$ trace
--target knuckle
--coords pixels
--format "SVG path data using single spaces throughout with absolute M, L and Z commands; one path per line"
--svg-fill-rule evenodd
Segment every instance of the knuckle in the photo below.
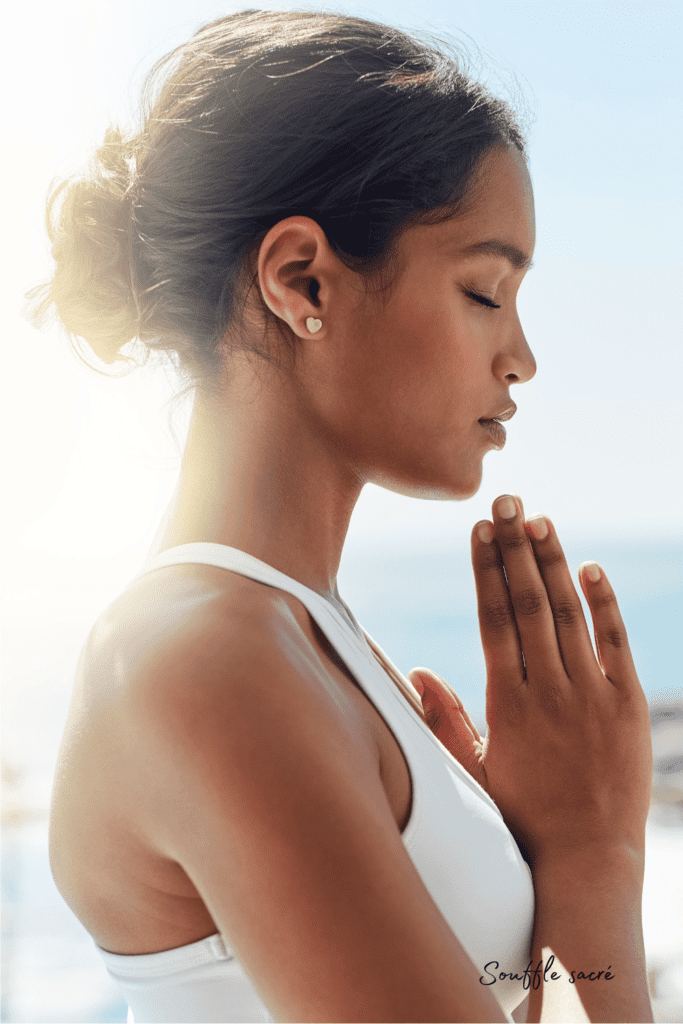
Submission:
M 514 532 L 502 538 L 499 542 L 506 550 L 516 550 L 527 547 L 530 547 L 526 533 Z
M 502 601 L 491 601 L 483 604 L 481 610 L 482 619 L 486 626 L 493 630 L 500 630 L 506 627 L 510 624 L 511 619 L 507 603 Z
M 514 598 L 515 611 L 519 614 L 525 617 L 533 617 L 538 615 L 544 611 L 547 606 L 547 596 L 543 592 L 536 588 L 528 588 L 515 595 Z
M 565 564 L 566 560 L 563 551 L 559 548 L 552 548 L 551 548 L 536 556 L 538 560 L 542 565 L 552 568 L 556 566 Z
M 434 732 L 438 729 L 442 719 L 442 712 L 437 708 L 432 708 L 426 713 L 425 718 L 426 722 L 430 729 Z
M 600 631 L 599 636 L 601 643 L 616 649 L 625 649 L 628 645 L 628 640 L 625 630 L 613 625 L 612 627 Z
M 553 613 L 556 624 L 561 627 L 572 627 L 581 621 L 582 615 L 582 611 L 581 606 L 571 601 L 565 601 L 557 604 L 553 609 Z
M 484 551 L 482 551 L 477 560 L 478 569 L 487 571 L 499 569 L 499 557 L 497 552 L 492 545 L 487 545 Z
M 597 611 L 604 609 L 609 610 L 615 608 L 617 604 L 615 594 L 609 589 L 595 594 L 592 601 L 593 608 Z

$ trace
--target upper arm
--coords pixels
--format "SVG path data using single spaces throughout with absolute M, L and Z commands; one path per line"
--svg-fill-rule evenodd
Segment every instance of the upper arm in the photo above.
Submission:
M 406 851 L 382 787 L 376 757 L 357 735 L 325 680 L 323 667 L 285 616 L 244 614 L 231 617 L 210 642 L 185 644 L 171 658 L 148 664 L 147 677 L 137 691 L 137 723 L 146 746 L 149 777 L 145 784 L 160 847 L 182 865 L 275 1018 L 286 1021 L 409 1021 L 506 1020 L 492 994 L 478 983 L 479 974 L 429 894 Z

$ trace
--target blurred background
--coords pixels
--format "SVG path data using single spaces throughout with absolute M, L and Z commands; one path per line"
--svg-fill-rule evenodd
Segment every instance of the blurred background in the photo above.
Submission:
M 531 171 L 537 208 L 536 264 L 521 287 L 517 306 L 539 369 L 533 381 L 512 393 L 519 407 L 504 451 L 487 454 L 481 491 L 465 503 L 419 501 L 367 486 L 354 512 L 339 575 L 339 591 L 365 628 L 403 672 L 418 664 L 432 667 L 452 684 L 483 731 L 485 680 L 469 551 L 470 528 L 505 490 L 522 495 L 527 513 L 548 512 L 558 529 L 573 573 L 586 558 L 600 561 L 616 589 L 651 712 L 655 753 L 654 799 L 648 826 L 644 916 L 647 962 L 657 1021 L 683 1021 L 683 678 L 680 665 L 682 567 L 680 414 L 681 360 L 680 44 L 683 10 L 679 2 L 503 2 L 376 1 L 372 3 L 263 3 L 263 9 L 326 9 L 450 37 L 466 50 L 476 75 L 522 110 L 530 126 Z M 43 226 L 44 199 L 51 179 L 81 169 L 111 122 L 125 124 L 134 109 L 142 79 L 156 59 L 212 19 L 247 6 L 211 0 L 64 0 L 56 5 L 6 4 L 2 16 L 4 90 L 2 180 L 2 629 L 2 933 L 3 949 L 2 1021 L 125 1021 L 126 1010 L 89 937 L 55 891 L 47 862 L 47 815 L 52 777 L 79 650 L 93 621 L 141 567 L 174 485 L 189 409 L 187 401 L 169 418 L 177 382 L 169 370 L 146 368 L 121 379 L 102 378 L 79 364 L 55 329 L 38 334 L 21 317 L 24 292 L 50 273 L 49 249 Z

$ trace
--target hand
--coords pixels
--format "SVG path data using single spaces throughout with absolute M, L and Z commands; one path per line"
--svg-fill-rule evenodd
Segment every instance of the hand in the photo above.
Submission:
M 513 498 L 508 519 L 501 516 L 502 499 L 494 503 L 494 524 L 478 524 L 473 532 L 472 549 L 482 641 L 487 669 L 486 712 L 488 731 L 479 756 L 473 729 L 455 697 L 451 704 L 447 690 L 428 685 L 429 697 L 442 713 L 438 738 L 448 738 L 449 748 L 494 799 L 519 844 L 526 847 L 532 860 L 545 854 L 621 845 L 642 853 L 651 790 L 652 758 L 648 705 L 631 658 L 626 632 L 612 588 L 601 569 L 597 580 L 590 580 L 585 563 L 578 574 L 593 620 L 597 657 L 593 650 L 584 615 L 553 525 L 545 516 L 525 522 L 521 499 Z M 490 541 L 482 540 L 478 529 L 487 525 Z
M 407 676 L 419 694 L 423 705 L 427 725 L 449 751 L 488 793 L 488 782 L 483 761 L 483 741 L 476 727 L 471 721 L 462 703 L 456 693 L 442 677 L 430 669 L 422 667 L 415 667 L 408 672 Z

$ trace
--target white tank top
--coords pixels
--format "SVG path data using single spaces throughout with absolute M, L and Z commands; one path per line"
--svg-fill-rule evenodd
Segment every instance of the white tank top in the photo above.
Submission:
M 534 908 L 534 895 L 530 871 L 493 800 L 443 746 L 374 656 L 370 642 L 389 668 L 418 699 L 413 687 L 365 632 L 345 604 L 335 605 L 304 585 L 245 552 L 221 544 L 193 543 L 171 548 L 151 558 L 140 575 L 168 565 L 200 563 L 225 568 L 290 593 L 302 602 L 395 736 L 408 764 L 412 783 L 412 814 L 402 834 L 403 843 L 431 896 L 508 1016 L 527 994 L 520 980 L 491 980 L 502 972 L 520 975 L 529 964 Z M 199 1022 L 257 1022 L 273 1020 L 230 948 L 228 937 L 217 933 L 197 942 L 154 954 L 120 956 L 97 947 L 111 976 L 118 982 L 129 1004 L 128 1024 Z

